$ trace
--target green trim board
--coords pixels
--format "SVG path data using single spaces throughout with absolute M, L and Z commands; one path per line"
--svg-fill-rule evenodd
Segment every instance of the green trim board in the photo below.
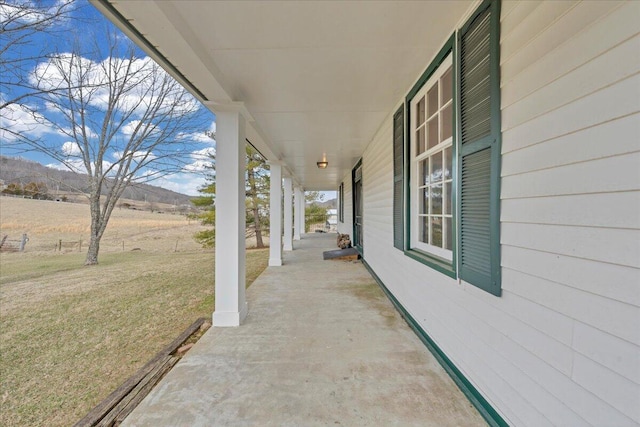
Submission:
M 509 425 L 464 375 L 446 355 L 420 325 L 396 298 L 377 275 L 373 269 L 363 257 L 362 259 L 363 264 L 406 322 L 435 358 L 471 403 L 490 426 L 495 427 L 508 427 Z

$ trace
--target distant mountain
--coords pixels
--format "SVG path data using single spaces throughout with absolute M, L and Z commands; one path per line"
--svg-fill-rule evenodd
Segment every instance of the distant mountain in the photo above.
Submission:
M 318 205 L 325 208 L 330 209 L 336 209 L 337 207 L 337 200 L 336 198 L 321 202 L 314 202 Z
M 14 183 L 27 184 L 31 182 L 45 182 L 50 196 L 55 197 L 60 194 L 76 193 L 80 194 L 88 192 L 87 188 L 86 175 L 56 169 L 47 167 L 37 162 L 21 158 L 14 157 L 0 156 L 0 180 L 4 181 L 4 186 Z M 147 184 L 132 184 L 120 198 L 153 203 L 164 203 L 174 205 L 190 204 L 191 197 L 180 193 Z

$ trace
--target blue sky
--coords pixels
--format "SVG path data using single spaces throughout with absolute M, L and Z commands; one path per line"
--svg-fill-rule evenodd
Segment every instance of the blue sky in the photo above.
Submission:
M 71 167 L 82 171 L 78 144 L 69 138 L 70 128 L 64 117 L 64 110 L 53 108 L 46 99 L 28 98 L 11 106 L 10 112 L 3 111 L 2 126 L 24 135 L 29 138 L 44 141 L 48 146 L 57 148 L 64 156 L 65 166 L 57 159 L 22 145 L 11 133 L 0 131 L 0 155 L 18 156 L 60 169 Z M 98 65 L 108 60 L 107 30 L 119 38 L 127 38 L 123 34 L 86 1 L 75 1 L 74 10 L 70 18 L 57 22 L 50 33 L 36 34 L 29 38 L 30 43 L 11 47 L 4 55 L 3 61 L 18 58 L 42 57 L 41 53 L 54 54 L 63 56 L 76 46 L 81 50 L 83 59 L 94 65 Z M 215 152 L 215 142 L 205 132 L 215 132 L 215 115 L 200 105 L 191 127 L 178 135 L 179 143 L 172 143 L 171 150 L 179 150 L 183 158 L 181 169 L 159 178 L 149 183 L 190 195 L 196 195 L 198 188 L 205 184 L 205 175 L 208 153 Z M 54 82 L 60 78 L 52 69 L 51 62 L 41 59 L 37 61 L 24 61 L 23 79 L 33 81 L 35 75 L 47 82 Z M 113 141 L 127 140 L 141 121 L 134 114 L 120 129 Z M 23 93 L 22 89 L 11 85 L 2 87 L 1 99 L 13 99 Z M 148 67 L 149 58 L 137 48 L 135 66 L 142 68 Z M 115 142 L 113 151 L 107 155 L 102 163 L 106 166 L 118 160 L 119 153 Z M 107 107 L 100 104 L 100 97 L 96 95 L 96 101 L 91 104 L 94 114 L 98 114 Z M 7 19 L 7 8 L 11 6 L 12 0 L 0 7 L 0 19 Z M 152 161 L 140 176 L 154 174 L 154 166 Z M 51 0 L 42 3 L 54 6 L 61 0 Z M 153 152 L 152 157 L 161 158 L 161 153 Z M 36 111 L 36 120 L 30 112 Z

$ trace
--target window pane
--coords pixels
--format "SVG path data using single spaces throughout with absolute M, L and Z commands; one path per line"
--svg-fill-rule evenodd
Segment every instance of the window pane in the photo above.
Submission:
M 437 81 L 427 93 L 427 98 L 428 118 L 434 114 L 438 111 L 439 107 L 438 98 L 438 83 Z
M 449 182 L 445 184 L 445 193 L 443 197 L 444 197 L 444 205 L 445 209 L 444 213 L 447 214 L 452 214 L 451 207 L 451 200 L 452 184 L 453 183 Z
M 444 150 L 444 178 L 445 180 L 453 178 L 452 177 L 452 149 L 453 148 L 449 147 Z
M 427 150 L 432 148 L 439 143 L 438 136 L 438 117 L 437 115 L 427 122 L 427 143 L 428 145 Z
M 452 104 L 451 103 L 441 111 L 441 137 L 440 141 L 443 141 L 451 137 L 453 131 Z
M 452 87 L 453 89 L 452 80 L 452 68 L 450 67 L 441 78 L 441 105 L 445 104 L 452 99 Z
M 442 152 L 439 152 L 431 156 L 431 183 L 437 182 L 441 182 L 443 180 L 442 175 L 443 175 Z
M 445 218 L 444 220 L 445 232 L 446 239 L 444 243 L 444 248 L 447 249 L 452 250 L 452 239 L 453 241 L 452 232 L 452 219 L 450 218 Z
M 417 107 L 417 125 L 421 125 L 425 120 L 425 99 L 424 97 L 418 102 Z
M 423 217 L 419 217 L 419 224 L 420 232 L 419 239 L 420 241 L 425 243 L 429 243 L 428 237 L 429 233 L 428 228 L 428 217 L 424 216 Z
M 421 200 L 420 207 L 420 214 L 428 214 L 429 212 L 429 188 L 425 188 L 420 190 L 420 196 Z
M 431 213 L 435 215 L 442 215 L 442 184 L 441 184 L 431 186 Z
M 429 182 L 429 163 L 428 159 L 427 159 L 420 162 L 421 176 L 420 174 L 421 180 L 420 178 L 419 184 L 420 186 L 427 185 Z
M 425 151 L 425 128 L 423 127 L 416 132 L 416 155 L 418 155 Z
M 442 247 L 442 217 L 431 217 L 431 244 L 435 246 Z

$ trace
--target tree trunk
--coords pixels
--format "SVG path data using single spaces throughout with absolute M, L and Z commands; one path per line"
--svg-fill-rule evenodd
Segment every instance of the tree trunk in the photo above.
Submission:
M 259 248 L 263 248 L 265 247 L 263 241 L 260 222 L 259 211 L 258 206 L 254 203 L 253 213 L 254 217 L 255 228 L 256 236 L 256 247 Z
M 90 224 L 90 240 L 85 263 L 86 266 L 98 264 L 98 258 L 101 236 L 102 238 L 101 226 L 100 203 L 100 198 L 93 196 L 90 200 L 91 226 Z
M 90 241 L 87 254 L 85 261 L 85 266 L 92 265 L 98 265 L 98 255 L 99 251 L 100 239 L 93 235 L 92 234 Z
M 265 248 L 262 236 L 259 211 L 259 199 L 257 193 L 257 188 L 255 180 L 255 173 L 253 168 L 249 164 L 247 171 L 247 176 L 249 184 L 249 191 L 251 199 L 252 205 L 252 212 L 254 219 L 254 227 L 256 235 L 256 248 Z

